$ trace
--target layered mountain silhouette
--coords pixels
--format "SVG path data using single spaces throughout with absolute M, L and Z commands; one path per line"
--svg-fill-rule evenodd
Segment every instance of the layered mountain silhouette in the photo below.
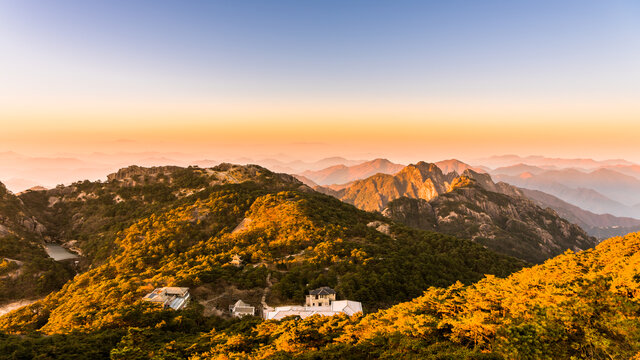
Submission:
M 364 162 L 357 165 L 349 166 L 342 164 L 333 166 L 317 171 L 307 171 L 300 173 L 303 177 L 307 178 L 320 185 L 343 184 L 368 177 L 378 173 L 389 174 L 393 174 L 405 167 L 402 165 L 393 163 L 386 159 L 375 159 L 375 160 Z
M 640 213 L 635 205 L 640 204 L 640 179 L 604 168 L 588 172 L 573 169 L 549 170 L 541 171 L 538 167 L 534 172 L 529 169 L 521 174 L 516 174 L 522 167 L 496 169 L 491 172 L 496 179 L 519 187 L 546 192 L 583 209 L 596 213 L 602 214 L 606 213 L 618 216 L 635 217 L 640 217 Z
M 603 167 L 632 166 L 635 164 L 623 159 L 596 160 L 587 158 L 576 158 L 572 159 L 564 158 L 553 158 L 542 156 L 538 156 L 534 155 L 525 157 L 516 155 L 499 155 L 475 160 L 474 163 L 482 164 L 491 168 L 504 167 L 520 164 L 526 164 L 539 167 L 556 169 L 563 168 L 576 168 L 596 170 Z
M 339 186 L 358 180 L 364 179 L 379 173 L 384 174 L 394 174 L 403 169 L 406 165 L 397 164 L 385 159 L 380 158 L 354 165 L 350 165 L 340 164 L 316 171 L 308 170 L 298 175 L 300 180 L 311 186 L 322 185 L 333 185 L 332 188 L 340 188 L 345 186 Z M 483 168 L 471 166 L 456 159 L 450 159 L 433 163 L 440 168 L 444 174 L 452 173 L 454 172 L 460 174 L 469 169 L 482 174 L 486 172 Z
M 561 253 L 567 249 L 579 250 L 595 246 L 596 240 L 579 227 L 562 218 L 554 210 L 541 208 L 530 200 L 518 189 L 505 183 L 494 183 L 488 174 L 481 174 L 467 168 L 460 176 L 455 172 L 444 174 L 436 164 L 421 162 L 406 167 L 394 175 L 378 174 L 363 180 L 355 181 L 339 191 L 323 188 L 318 189 L 365 210 L 381 212 L 391 218 L 412 226 L 471 239 L 494 250 L 534 262 L 539 262 Z
M 640 219 L 625 217 L 618 217 L 608 214 L 596 214 L 568 203 L 554 196 L 540 191 L 521 188 L 523 194 L 540 206 L 544 208 L 548 207 L 554 209 L 562 217 L 580 226 L 590 235 L 603 239 L 609 238 L 615 236 L 623 236 L 629 233 L 640 231 Z
M 640 165 L 634 165 L 622 165 L 608 166 L 604 168 L 611 170 L 640 179 Z
M 463 162 L 456 159 L 451 159 L 445 160 L 435 162 L 434 164 L 439 167 L 444 174 L 446 174 L 454 172 L 458 174 L 462 174 L 465 170 L 472 170 L 477 173 L 486 173 L 486 171 L 483 167 L 473 166 L 467 164 Z

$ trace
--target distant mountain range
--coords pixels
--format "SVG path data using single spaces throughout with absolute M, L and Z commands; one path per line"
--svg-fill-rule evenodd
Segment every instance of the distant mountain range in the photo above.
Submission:
M 310 180 L 309 185 L 317 184 L 320 185 L 337 185 L 346 184 L 358 180 L 364 179 L 376 174 L 395 174 L 404 168 L 405 165 L 394 163 L 386 159 L 378 159 L 365 162 L 355 165 L 348 166 L 343 164 L 333 166 L 320 170 L 313 171 L 309 170 L 299 174 L 302 181 Z M 452 159 L 435 162 L 434 164 L 439 167 L 444 174 L 455 173 L 462 174 L 465 170 L 470 169 L 480 173 L 486 172 L 484 168 L 471 166 L 465 163 L 455 159 Z
M 313 162 L 307 162 L 298 160 L 292 161 L 283 161 L 276 159 L 267 158 L 254 160 L 250 159 L 245 159 L 242 161 L 230 160 L 235 163 L 246 164 L 256 164 L 270 169 L 273 171 L 288 173 L 298 173 L 306 171 L 316 171 L 336 166 L 346 166 L 346 167 L 358 165 L 367 161 L 365 160 L 352 160 L 341 157 L 329 157 Z
M 445 175 L 452 172 L 461 174 L 468 168 L 478 173 L 489 172 L 496 181 L 502 181 L 525 189 L 542 191 L 568 204 L 594 214 L 609 214 L 619 217 L 640 218 L 640 166 L 625 160 L 560 159 L 537 156 L 520 157 L 513 154 L 482 159 L 474 167 L 455 159 L 434 162 Z M 14 194 L 39 185 L 50 189 L 59 184 L 69 184 L 78 179 L 104 180 L 106 175 L 127 164 L 135 163 L 141 166 L 163 165 L 212 167 L 219 164 L 221 160 L 180 153 L 147 152 L 106 154 L 102 153 L 82 154 L 59 154 L 55 156 L 30 156 L 13 152 L 0 152 L 0 179 Z M 301 181 L 311 187 L 322 186 L 331 190 L 340 191 L 355 181 L 379 174 L 394 174 L 402 169 L 403 165 L 384 159 L 377 159 L 369 161 L 348 159 L 343 157 L 330 157 L 315 161 L 295 160 L 285 157 L 237 158 L 230 160 L 241 164 L 258 164 L 274 171 L 292 174 Z M 596 223 L 581 223 L 588 232 L 601 237 L 602 231 Z M 622 219 L 617 225 L 614 220 L 608 228 L 627 229 Z M 566 211 L 566 207 L 550 206 L 558 212 Z
M 349 166 L 342 164 L 336 165 L 320 170 L 315 171 L 311 170 L 305 171 L 300 174 L 305 177 L 320 185 L 343 184 L 368 177 L 378 173 L 389 174 L 394 174 L 404 168 L 405 165 L 395 164 L 386 159 L 377 159 L 365 162 L 355 165 Z
M 592 246 L 597 242 L 581 229 L 558 216 L 554 211 L 541 208 L 525 197 L 519 189 L 504 183 L 494 183 L 488 174 L 480 174 L 468 168 L 460 175 L 455 172 L 444 174 L 436 164 L 421 162 L 406 167 L 394 175 L 377 174 L 366 179 L 356 181 L 339 190 L 318 187 L 317 189 L 365 210 L 378 211 L 393 219 L 412 226 L 471 239 L 491 249 L 532 262 L 540 262 L 567 249 L 584 249 Z
M 451 173 L 461 174 L 468 169 L 478 173 L 490 172 L 496 179 L 522 188 L 523 192 L 540 206 L 552 208 L 565 218 L 583 227 L 590 235 L 602 238 L 625 234 L 637 229 L 634 217 L 640 217 L 640 207 L 628 206 L 616 201 L 592 188 L 596 187 L 606 192 L 617 189 L 618 195 L 626 197 L 629 192 L 637 194 L 636 187 L 639 181 L 618 171 L 622 170 L 633 175 L 640 167 L 636 165 L 608 165 L 618 163 L 625 164 L 629 162 L 618 160 L 599 162 L 588 159 L 553 159 L 538 157 L 526 157 L 505 156 L 497 159 L 515 161 L 527 159 L 543 164 L 544 167 L 520 163 L 493 169 L 483 166 L 472 166 L 455 159 L 434 162 L 444 175 Z M 402 169 L 402 165 L 395 164 L 385 159 L 377 159 L 352 166 L 338 165 L 315 171 L 307 171 L 294 176 L 309 186 L 315 188 L 322 185 L 323 191 L 335 195 L 344 190 L 345 196 L 349 197 L 346 190 L 355 182 L 377 174 L 394 175 Z M 607 166 L 595 170 L 581 169 L 556 169 L 555 165 Z M 365 209 L 381 211 L 381 207 L 374 204 L 367 205 L 359 204 Z M 387 203 L 381 195 L 379 203 Z M 537 188 L 538 192 L 526 191 Z M 378 180 L 386 178 L 378 176 Z M 576 183 L 582 186 L 576 188 Z
M 472 166 L 465 163 L 459 160 L 455 159 L 450 159 L 448 160 L 438 161 L 434 163 L 444 174 L 454 173 L 461 174 L 467 170 L 472 170 L 477 173 L 487 173 L 486 169 L 484 167 L 476 166 Z
M 606 213 L 618 216 L 640 217 L 640 179 L 610 169 L 604 168 L 586 172 L 574 169 L 548 170 L 521 164 L 515 166 L 500 168 L 491 171 L 492 176 L 498 180 L 506 182 L 519 187 L 546 192 L 574 205 L 592 212 L 602 214 Z M 517 173 L 522 170 L 526 171 Z
M 596 214 L 566 202 L 559 198 L 541 191 L 521 188 L 522 192 L 530 199 L 543 208 L 549 207 L 557 211 L 559 215 L 573 223 L 578 225 L 591 235 L 603 239 L 609 238 L 615 236 L 623 236 L 629 233 L 640 231 L 640 220 L 628 217 L 618 217 L 608 214 Z
M 204 158 L 200 155 L 166 152 L 128 152 L 108 154 L 102 153 L 78 154 L 63 154 L 52 156 L 34 156 L 8 151 L 0 153 L 0 180 L 14 193 L 20 192 L 37 185 L 51 188 L 61 184 L 70 184 L 78 179 L 99 180 L 104 180 L 108 174 L 131 164 L 148 167 L 169 165 L 186 167 L 192 165 L 203 167 L 212 167 L 224 162 L 231 162 L 239 164 L 257 164 L 278 172 L 293 174 L 309 170 L 315 171 L 338 165 L 350 166 L 362 164 L 366 160 L 352 160 L 341 157 L 330 157 L 314 161 L 304 161 L 298 160 L 286 161 L 270 158 L 222 158 L 216 159 Z
M 636 165 L 631 162 L 623 159 L 597 160 L 581 158 L 572 159 L 560 158 L 552 158 L 541 156 L 529 156 L 523 157 L 516 155 L 503 155 L 499 156 L 494 156 L 486 158 L 474 159 L 473 163 L 493 168 L 510 166 L 518 164 L 526 164 L 540 167 L 555 168 L 572 168 L 595 169 L 611 166 L 631 166 Z

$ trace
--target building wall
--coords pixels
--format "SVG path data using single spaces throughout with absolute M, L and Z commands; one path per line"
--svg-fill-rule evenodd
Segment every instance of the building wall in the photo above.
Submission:
M 335 300 L 335 294 L 332 294 L 328 295 L 307 295 L 306 298 L 306 306 L 330 306 L 331 302 Z

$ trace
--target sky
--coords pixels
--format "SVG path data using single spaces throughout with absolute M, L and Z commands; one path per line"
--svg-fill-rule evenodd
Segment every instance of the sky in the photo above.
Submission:
M 564 157 L 623 158 L 640 163 L 640 1 L 357 1 L 157 1 L 0 0 L 0 150 L 40 155 L 129 151 L 173 151 L 196 154 L 197 158 L 286 155 L 295 158 L 314 159 L 337 155 L 355 158 L 385 157 L 402 162 L 510 154 Z

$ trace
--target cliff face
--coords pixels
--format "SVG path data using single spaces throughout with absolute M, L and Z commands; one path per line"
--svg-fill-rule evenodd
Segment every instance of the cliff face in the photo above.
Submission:
M 0 237 L 9 235 L 22 236 L 30 234 L 36 236 L 41 236 L 46 230 L 44 226 L 26 209 L 24 203 L 16 196 L 7 190 L 4 184 L 0 183 Z
M 381 211 L 389 202 L 404 196 L 414 198 L 429 200 L 448 191 L 450 184 L 456 176 L 455 172 L 445 175 L 435 164 L 421 163 L 407 166 L 395 175 L 378 174 L 363 180 L 357 181 L 341 191 L 335 193 L 327 192 L 332 195 L 337 196 L 342 200 L 364 210 L 373 211 Z
M 552 209 L 542 209 L 524 197 L 513 197 L 485 190 L 474 183 L 454 190 L 429 201 L 418 199 L 404 198 L 391 202 L 383 212 L 385 216 L 414 227 L 455 235 L 459 237 L 468 238 L 493 250 L 532 262 L 538 263 L 562 253 L 567 249 L 578 251 L 593 247 L 597 241 L 588 235 L 579 227 L 561 218 Z
M 536 263 L 562 253 L 567 249 L 580 250 L 592 247 L 596 244 L 596 239 L 588 235 L 579 227 L 563 219 L 554 210 L 541 208 L 527 198 L 520 189 L 504 183 L 494 183 L 488 174 L 466 169 L 461 176 L 454 172 L 445 175 L 436 165 L 422 162 L 407 167 L 395 175 L 378 175 L 356 182 L 341 191 L 324 191 L 364 210 L 380 211 L 386 216 L 413 227 L 445 233 L 470 239 L 493 250 Z

